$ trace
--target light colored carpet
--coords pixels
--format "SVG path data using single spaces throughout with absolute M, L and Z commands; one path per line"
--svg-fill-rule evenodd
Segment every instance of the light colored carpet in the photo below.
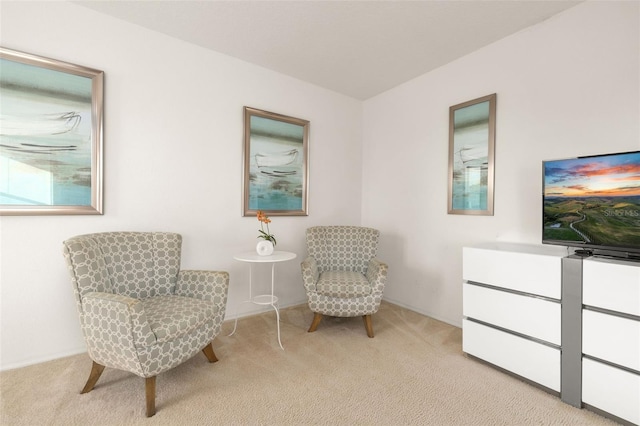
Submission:
M 129 373 L 106 369 L 93 391 L 83 395 L 79 394 L 89 374 L 91 362 L 86 353 L 20 369 L 0 373 L 0 424 L 7 425 L 300 425 L 609 425 L 616 424 L 587 410 L 581 410 L 562 403 L 559 398 L 461 354 L 461 329 L 385 302 L 373 319 L 375 338 L 368 338 L 361 318 L 324 318 L 315 334 L 306 332 L 313 316 L 305 305 L 281 310 L 282 350 L 278 347 L 274 311 L 241 319 L 235 336 L 227 337 L 233 326 L 232 322 L 224 323 L 222 332 L 213 345 L 220 362 L 209 364 L 202 353 L 178 367 L 157 377 L 157 414 L 149 419 L 145 418 L 144 380 Z

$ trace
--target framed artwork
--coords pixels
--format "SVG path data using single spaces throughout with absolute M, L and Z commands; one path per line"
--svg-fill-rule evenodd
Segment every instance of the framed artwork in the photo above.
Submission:
M 496 107 L 497 94 L 493 94 L 450 107 L 449 122 L 448 214 L 478 215 L 493 215 L 494 197 L 494 161 L 495 139 Z
M 243 216 L 253 216 L 260 210 L 269 216 L 286 215 L 308 215 L 308 155 L 309 121 L 252 108 L 244 106 L 244 137 Z
M 102 190 L 103 86 L 104 72 L 96 70 L 0 47 L 0 176 L 0 215 L 102 214 Z

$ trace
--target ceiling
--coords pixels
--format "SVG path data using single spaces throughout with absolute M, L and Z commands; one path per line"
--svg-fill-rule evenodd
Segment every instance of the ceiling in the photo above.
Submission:
M 318 1 L 307 0 L 289 1 L 140 0 L 134 1 L 96 1 L 80 0 L 74 2 L 94 10 L 251 63 L 270 69 L 361 100 L 367 99 L 532 25 L 539 23 L 583 1 L 497 0 L 347 1 L 332 0 Z

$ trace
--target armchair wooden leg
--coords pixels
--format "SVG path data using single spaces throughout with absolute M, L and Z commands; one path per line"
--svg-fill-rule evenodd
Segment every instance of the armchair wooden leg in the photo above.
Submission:
M 323 315 L 319 313 L 315 313 L 314 316 L 314 318 L 308 332 L 312 332 L 316 331 L 317 328 L 322 319 Z
M 105 368 L 105 366 L 99 364 L 94 361 L 92 367 L 92 371 L 91 369 L 90 375 L 84 387 L 80 393 L 83 394 L 91 391 L 99 379 L 101 375 Z
M 151 417 L 155 415 L 156 411 L 155 405 L 156 387 L 156 376 L 152 376 L 154 377 L 149 377 L 145 379 L 146 397 L 146 417 Z
M 211 363 L 217 362 L 218 361 L 217 357 L 216 357 L 212 347 L 212 343 L 210 342 L 202 351 L 209 361 Z
M 374 336 L 374 332 L 373 331 L 371 315 L 364 315 L 363 318 L 368 337 L 371 338 L 375 337 Z

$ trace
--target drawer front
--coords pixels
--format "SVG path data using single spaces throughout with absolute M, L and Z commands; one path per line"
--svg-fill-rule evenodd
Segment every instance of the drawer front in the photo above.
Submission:
M 561 304 L 556 302 L 525 296 L 465 283 L 463 287 L 463 315 L 475 319 L 485 322 L 558 345 L 561 345 Z
M 583 332 L 582 353 L 635 370 L 640 372 L 640 321 L 615 316 L 588 310 L 583 310 Z
M 636 424 L 640 424 L 640 376 L 623 370 L 588 359 L 583 359 L 582 400 L 585 403 Z
M 463 280 L 477 282 L 557 299 L 561 299 L 561 261 L 562 257 L 547 255 L 506 251 L 491 250 L 480 248 L 464 247 L 463 252 Z
M 556 391 L 560 392 L 560 350 L 522 338 L 464 319 L 463 324 L 463 351 L 542 385 Z
M 629 263 L 590 259 L 583 261 L 583 304 L 625 313 L 640 316 L 640 264 L 633 264 Z

